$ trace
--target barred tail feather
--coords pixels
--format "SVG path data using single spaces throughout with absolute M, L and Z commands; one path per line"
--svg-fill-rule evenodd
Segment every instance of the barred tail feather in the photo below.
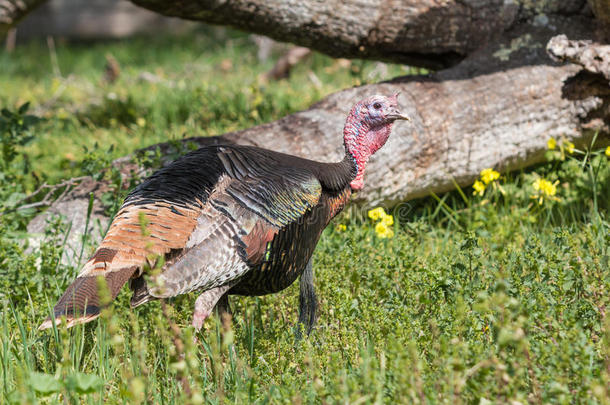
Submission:
M 94 276 L 87 275 L 78 277 L 67 289 L 55 306 L 53 310 L 53 319 L 48 318 L 37 328 L 40 330 L 51 328 L 54 324 L 59 325 L 64 316 L 66 320 L 66 325 L 68 328 L 78 324 L 90 322 L 98 317 L 102 308 L 99 295 L 99 285 L 98 278 L 102 276 L 106 283 L 111 298 L 115 299 L 123 285 L 130 279 L 138 267 L 132 266 Z
M 91 321 L 98 317 L 102 308 L 98 290 L 98 278 L 102 277 L 106 283 L 112 299 L 116 297 L 123 286 L 136 272 L 148 263 L 150 258 L 163 256 L 171 251 L 183 248 L 197 222 L 198 207 L 176 207 L 170 203 L 159 201 L 142 204 L 131 201 L 118 212 L 101 244 L 89 261 L 84 265 L 78 277 L 68 288 L 54 307 L 52 318 L 46 320 L 39 326 L 41 331 L 61 322 L 62 317 L 66 317 L 66 323 L 68 327 Z M 142 229 L 143 223 L 148 223 L 145 233 Z M 142 222 L 142 215 L 146 217 L 146 221 Z

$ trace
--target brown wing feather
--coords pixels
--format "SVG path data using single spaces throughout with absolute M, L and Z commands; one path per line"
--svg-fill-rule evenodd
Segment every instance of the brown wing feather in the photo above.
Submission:
M 131 284 L 133 291 L 132 306 L 136 306 L 155 298 L 164 298 L 179 295 L 193 290 L 213 288 L 234 281 L 248 272 L 252 263 L 263 258 L 268 240 L 272 240 L 278 229 L 253 212 L 237 203 L 226 191 L 232 180 L 227 176 L 222 176 L 210 195 L 197 220 L 197 224 L 184 248 L 172 255 L 168 255 L 159 275 L 155 278 L 151 285 L 143 278 L 137 278 Z

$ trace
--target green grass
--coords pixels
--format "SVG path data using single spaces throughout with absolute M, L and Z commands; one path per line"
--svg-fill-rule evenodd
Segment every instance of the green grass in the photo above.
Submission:
M 130 311 L 126 290 L 98 321 L 71 329 L 39 332 L 35 329 L 78 270 L 59 263 L 66 226 L 59 218 L 50 222 L 41 248 L 27 255 L 21 242 L 24 219 L 8 209 L 0 219 L 0 402 L 41 403 L 318 403 L 608 403 L 610 380 L 610 320 L 605 316 L 610 300 L 608 209 L 610 168 L 607 156 L 593 149 L 564 156 L 550 151 L 550 162 L 520 173 L 505 174 L 480 197 L 468 189 L 390 207 L 395 220 L 393 238 L 379 239 L 365 207 L 351 207 L 327 228 L 314 255 L 320 309 L 318 325 L 310 337 L 295 344 L 293 327 L 297 318 L 298 284 L 278 294 L 257 298 L 231 297 L 234 314 L 232 322 L 209 319 L 193 345 L 190 317 L 195 296 L 182 296 L 162 306 L 158 301 Z M 20 47 L 13 55 L 0 54 L 0 103 L 12 110 L 25 101 L 33 102 L 30 111 L 47 119 L 34 128 L 34 140 L 23 148 L 31 171 L 15 174 L 8 168 L 0 179 L 0 196 L 23 193 L 44 179 L 51 181 L 91 171 L 91 160 L 103 157 L 103 162 L 156 142 L 241 129 L 305 108 L 328 93 L 374 79 L 374 63 L 357 61 L 349 68 L 318 54 L 298 67 L 289 80 L 262 84 L 256 77 L 271 67 L 272 61 L 260 64 L 247 37 L 231 32 L 220 34 L 203 29 L 197 35 L 87 44 L 57 44 L 57 58 L 61 77 L 54 76 L 47 47 L 35 43 Z M 561 201 L 531 199 L 537 177 L 559 181 L 557 195 Z M 122 73 L 117 84 L 103 84 L 104 54 L 110 53 L 121 63 Z M 142 71 L 153 72 L 163 80 L 154 84 L 137 80 Z M 407 73 L 401 66 L 389 66 L 390 76 Z M 308 77 L 311 70 L 323 84 L 318 89 Z M 226 72 L 218 67 L 227 59 L 233 64 Z

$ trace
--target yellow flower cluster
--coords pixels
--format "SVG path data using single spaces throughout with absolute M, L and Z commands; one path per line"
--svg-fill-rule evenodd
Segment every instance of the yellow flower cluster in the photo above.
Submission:
M 561 144 L 560 153 L 561 151 L 562 161 L 564 157 L 564 152 L 566 152 L 570 154 L 574 153 L 575 149 L 575 145 L 571 142 L 566 140 L 562 140 Z M 557 142 L 554 138 L 550 138 L 547 142 L 547 146 L 549 150 L 555 150 L 557 146 Z
M 559 197 L 556 197 L 557 190 L 558 180 L 553 183 L 543 178 L 539 178 L 533 183 L 533 187 L 536 192 L 537 193 L 531 197 L 538 200 L 538 204 L 541 205 L 545 199 L 551 199 L 549 200 L 559 201 Z
M 487 185 L 498 179 L 499 179 L 500 173 L 490 168 L 489 168 L 482 170 L 480 176 L 482 181 Z
M 387 215 L 383 207 L 378 207 L 368 211 L 368 217 L 374 221 L 376 221 Z
M 610 157 L 610 146 L 608 146 L 605 151 L 605 155 L 608 157 Z
M 478 180 L 477 179 L 473 185 L 474 190 L 473 194 L 477 194 L 481 196 L 482 196 L 485 190 L 486 186 L 480 181 Z
M 480 174 L 480 180 L 476 180 L 473 186 L 474 190 L 473 194 L 475 195 L 477 194 L 482 196 L 487 186 L 488 185 L 493 183 L 500 178 L 500 173 L 490 168 L 485 168 L 487 169 L 482 170 Z
M 375 231 L 378 237 L 383 238 L 389 238 L 393 237 L 394 233 L 393 229 L 390 228 L 394 223 L 394 219 L 392 215 L 388 215 L 382 207 L 378 207 L 368 211 L 368 217 L 374 221 L 379 221 L 375 227 Z
M 549 181 L 545 179 L 537 179 L 533 184 L 534 190 L 539 191 L 544 194 L 550 196 L 554 196 L 556 193 L 556 186 L 559 182 L 552 183 Z

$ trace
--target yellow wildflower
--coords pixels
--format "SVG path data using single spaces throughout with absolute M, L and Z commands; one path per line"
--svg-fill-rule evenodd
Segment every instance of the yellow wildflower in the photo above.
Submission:
M 608 146 L 605 151 L 605 155 L 608 157 L 610 157 L 610 146 Z
M 536 191 L 540 190 L 543 194 L 550 196 L 554 196 L 556 193 L 556 186 L 558 182 L 552 183 L 549 181 L 545 179 L 538 179 L 534 182 L 533 186 Z
M 565 142 L 564 140 L 563 145 L 566 151 L 570 154 L 571 154 L 574 152 L 575 146 L 572 142 L 566 141 Z
M 374 221 L 376 221 L 382 218 L 387 215 L 383 207 L 378 207 L 368 211 L 368 217 Z
M 381 222 L 388 226 L 392 226 L 394 223 L 394 219 L 392 215 L 385 215 L 381 218 Z
M 554 150 L 556 147 L 556 140 L 554 138 L 550 138 L 547 142 L 547 146 L 549 150 Z
M 481 181 L 478 180 L 477 179 L 473 185 L 474 190 L 473 195 L 479 194 L 478 195 L 482 196 L 484 192 L 486 187 Z
M 378 237 L 383 238 L 388 238 L 393 236 L 394 234 L 393 230 L 390 228 L 394 223 L 394 219 L 392 215 L 388 215 L 382 207 L 378 207 L 368 211 L 369 218 L 376 222 L 379 221 L 375 227 L 375 231 Z
M 383 221 L 378 223 L 375 227 L 375 231 L 378 237 L 383 238 L 389 238 L 393 237 L 394 233 L 392 229 L 390 229 Z
M 136 123 L 138 126 L 143 127 L 146 125 L 146 119 L 142 117 L 138 117 L 140 118 L 137 118 Z
M 488 168 L 481 171 L 481 179 L 486 185 L 491 183 L 499 178 L 500 174 L 496 171 L 490 168 Z
M 557 201 L 559 201 L 559 198 L 555 197 L 557 190 L 558 180 L 553 183 L 545 179 L 539 178 L 533 184 L 533 188 L 537 191 L 537 195 L 532 196 L 532 198 L 537 199 L 540 206 L 545 198 Z
M 336 231 L 342 232 L 346 230 L 346 225 L 344 224 L 338 224 L 336 228 L 338 230 Z

